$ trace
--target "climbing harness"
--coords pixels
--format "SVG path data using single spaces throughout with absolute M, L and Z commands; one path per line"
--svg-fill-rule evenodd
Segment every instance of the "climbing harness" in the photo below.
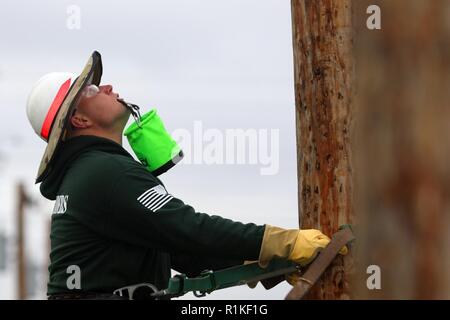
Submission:
M 190 278 L 183 274 L 176 275 L 169 280 L 167 289 L 161 290 L 157 290 L 155 286 L 147 283 L 128 286 L 115 290 L 114 294 L 127 297 L 132 300 L 136 299 L 136 294 L 144 288 L 147 292 L 152 291 L 149 298 L 158 299 L 168 299 L 181 296 L 189 292 L 193 292 L 196 297 L 202 297 L 211 292 L 217 290 L 245 284 L 295 272 L 299 269 L 295 263 L 285 260 L 273 260 L 267 268 L 262 268 L 255 262 L 248 264 L 236 266 L 216 271 L 207 270 L 201 273 L 199 277 Z
M 261 268 L 257 262 L 235 266 L 216 271 L 208 270 L 204 271 L 197 277 L 190 278 L 183 274 L 176 275 L 170 279 L 167 288 L 163 290 L 158 290 L 154 285 L 147 283 L 142 283 L 128 286 L 115 290 L 114 294 L 133 300 L 146 299 L 168 299 L 181 296 L 189 292 L 193 292 L 196 297 L 202 297 L 216 290 L 247 284 L 255 283 L 261 281 L 265 288 L 269 289 L 284 280 L 284 276 L 299 271 L 301 275 L 300 280 L 294 287 L 285 299 L 300 299 L 304 296 L 320 277 L 321 275 L 336 256 L 341 248 L 355 239 L 351 226 L 347 226 L 341 227 L 339 232 L 335 233 L 327 247 L 321 251 L 312 263 L 305 267 L 301 267 L 293 262 L 286 260 L 276 259 L 272 260 L 266 268 Z

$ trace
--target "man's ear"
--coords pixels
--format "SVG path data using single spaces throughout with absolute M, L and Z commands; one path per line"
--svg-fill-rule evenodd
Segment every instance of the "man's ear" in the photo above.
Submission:
M 71 124 L 73 127 L 74 128 L 89 128 L 92 124 L 90 120 L 86 117 L 78 112 L 75 112 L 70 119 Z

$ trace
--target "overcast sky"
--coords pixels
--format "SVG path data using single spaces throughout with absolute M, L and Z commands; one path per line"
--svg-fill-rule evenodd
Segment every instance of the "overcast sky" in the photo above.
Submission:
M 246 222 L 264 223 L 292 228 L 297 228 L 297 202 L 295 124 L 290 9 L 290 2 L 277 0 L 224 0 L 70 1 L 31 1 L 3 0 L 0 15 L 0 105 L 2 116 L 0 131 L 0 197 L 3 205 L 0 211 L 0 232 L 6 233 L 10 238 L 14 236 L 13 212 L 14 208 L 13 186 L 19 179 L 25 182 L 27 190 L 37 199 L 41 197 L 37 186 L 33 184 L 45 143 L 37 137 L 28 122 L 25 111 L 26 100 L 32 86 L 45 73 L 56 71 L 80 72 L 92 51 L 97 50 L 102 54 L 104 71 L 102 83 L 113 85 L 115 91 L 128 100 L 137 103 L 144 112 L 156 107 L 170 132 L 176 129 L 186 129 L 194 135 L 195 122 L 200 120 L 204 130 L 217 129 L 225 135 L 227 129 L 249 129 L 259 133 L 263 130 L 279 130 L 279 150 L 272 150 L 279 159 L 279 170 L 274 175 L 261 175 L 262 164 L 180 164 L 160 177 L 167 187 L 168 191 L 200 211 Z M 45 263 L 46 220 L 50 215 L 51 204 L 42 201 L 35 209 L 28 210 L 27 214 L 33 215 L 33 226 L 28 226 L 30 242 L 28 250 L 35 255 L 34 259 Z M 282 299 L 289 290 L 290 285 L 282 284 L 272 290 L 240 288 L 227 289 L 209 296 L 216 299 Z M 0 285 L 0 298 L 13 298 L 13 273 L 0 271 L 0 281 L 9 285 Z M 80 8 L 80 29 L 68 29 L 67 23 L 72 21 L 67 10 L 71 4 Z M 13 270 L 13 264 L 9 263 L 8 270 Z

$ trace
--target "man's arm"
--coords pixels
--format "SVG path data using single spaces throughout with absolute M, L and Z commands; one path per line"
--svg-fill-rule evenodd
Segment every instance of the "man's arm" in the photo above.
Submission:
M 312 229 L 307 230 L 285 229 L 267 225 L 258 226 L 252 223 L 245 224 L 220 217 L 197 212 L 191 207 L 167 192 L 161 182 L 150 173 L 142 165 L 134 164 L 127 169 L 121 170 L 110 179 L 101 174 L 96 178 L 105 179 L 103 195 L 98 195 L 109 201 L 103 210 L 105 214 L 101 225 L 95 229 L 111 238 L 116 239 L 138 246 L 160 250 L 169 253 L 173 256 L 207 257 L 216 263 L 230 261 L 257 260 L 262 267 L 266 266 L 271 259 L 276 258 L 288 259 L 302 265 L 306 265 L 312 261 L 320 248 L 324 248 L 330 242 L 329 238 L 318 230 Z M 203 266 L 203 262 L 190 271 L 195 272 Z M 344 247 L 341 253 L 345 254 L 348 248 Z
M 136 245 L 158 249 L 168 252 L 174 255 L 186 255 L 206 257 L 213 259 L 241 261 L 246 260 L 258 260 L 265 226 L 258 226 L 252 223 L 245 224 L 220 217 L 197 212 L 190 206 L 168 193 L 158 180 L 141 166 L 136 166 L 122 172 L 117 179 L 110 187 L 109 215 L 106 227 L 109 236 Z

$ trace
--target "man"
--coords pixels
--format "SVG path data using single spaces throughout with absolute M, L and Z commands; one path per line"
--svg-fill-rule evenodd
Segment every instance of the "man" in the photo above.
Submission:
M 206 269 L 217 269 L 242 263 L 246 260 L 257 260 L 261 266 L 266 266 L 273 257 L 284 258 L 305 265 L 313 259 L 318 249 L 326 246 L 330 239 L 317 230 L 287 230 L 267 225 L 244 224 L 216 216 L 196 212 L 193 208 L 169 193 L 161 181 L 144 165 L 136 161 L 122 146 L 122 133 L 131 113 L 135 118 L 138 126 L 142 126 L 137 106 L 126 102 L 115 93 L 111 85 L 100 85 L 102 67 L 100 53 L 94 52 L 79 77 L 70 74 L 54 73 L 44 76 L 33 89 L 27 102 L 27 115 L 36 133 L 48 143 L 38 173 L 37 182 L 42 182 L 40 188 L 42 195 L 51 200 L 56 200 L 52 217 L 48 296 L 53 299 L 90 298 L 116 298 L 112 293 L 115 289 L 129 285 L 145 282 L 154 284 L 160 290 L 167 286 L 171 268 L 193 277 Z M 164 166 L 166 171 L 176 161 L 171 158 Z M 158 154 L 163 153 L 165 149 L 158 148 Z M 155 152 L 149 144 L 150 152 Z

